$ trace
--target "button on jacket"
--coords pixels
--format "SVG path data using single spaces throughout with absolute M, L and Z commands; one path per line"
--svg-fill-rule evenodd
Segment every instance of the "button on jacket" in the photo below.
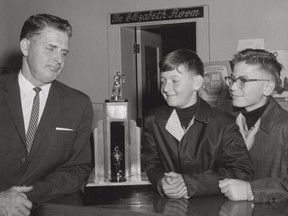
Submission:
M 198 105 L 193 124 L 188 128 L 180 141 L 179 141 L 165 129 L 168 120 L 174 109 L 167 106 L 155 109 L 149 113 L 145 119 L 142 137 L 142 166 L 145 170 L 149 179 L 155 187 L 158 181 L 167 173 L 171 171 L 182 174 L 184 180 L 190 197 L 200 195 L 217 194 L 221 194 L 218 184 L 218 180 L 226 178 L 234 178 L 248 181 L 252 179 L 253 173 L 251 162 L 243 139 L 235 120 L 234 116 L 225 112 L 211 107 L 202 99 L 198 97 Z

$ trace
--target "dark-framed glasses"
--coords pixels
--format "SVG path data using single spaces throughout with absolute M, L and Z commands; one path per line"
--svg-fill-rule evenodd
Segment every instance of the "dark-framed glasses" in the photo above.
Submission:
M 231 87 L 232 87 L 232 86 L 236 81 L 236 85 L 241 89 L 244 88 L 246 82 L 264 81 L 271 81 L 268 79 L 247 79 L 243 77 L 234 78 L 233 76 L 228 76 L 224 78 L 226 79 L 225 80 L 228 86 Z

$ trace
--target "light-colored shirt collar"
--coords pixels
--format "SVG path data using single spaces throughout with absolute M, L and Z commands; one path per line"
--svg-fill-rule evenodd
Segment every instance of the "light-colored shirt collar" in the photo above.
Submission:
M 179 118 L 175 109 L 174 109 L 169 118 L 165 126 L 165 129 L 180 142 L 186 132 L 194 123 L 195 115 L 193 117 L 186 129 L 184 130 L 182 126 Z
M 250 150 L 254 144 L 255 138 L 256 135 L 259 130 L 261 121 L 261 119 L 260 117 L 252 128 L 249 131 L 246 123 L 246 119 L 245 117 L 241 112 L 236 119 L 236 122 L 239 127 L 240 133 L 241 133 L 246 145 L 248 150 Z
M 20 90 L 21 91 L 23 95 L 25 95 L 29 94 L 30 91 L 33 91 L 33 89 L 35 86 L 27 80 L 24 76 L 20 70 L 19 76 L 18 74 L 18 79 Z M 47 99 L 51 85 L 51 83 L 50 83 L 46 85 L 41 87 L 42 91 L 41 92 Z

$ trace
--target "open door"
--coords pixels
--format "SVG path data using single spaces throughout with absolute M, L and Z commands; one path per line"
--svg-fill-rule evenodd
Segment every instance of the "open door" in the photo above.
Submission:
M 129 110 L 130 118 L 136 120 L 138 126 L 140 126 L 143 118 L 149 110 L 159 105 L 159 101 L 162 101 L 162 97 L 160 93 L 160 78 L 158 65 L 162 55 L 162 44 L 161 35 L 144 30 L 134 28 L 124 27 L 121 30 L 121 73 L 126 76 L 126 80 L 123 86 L 123 93 L 124 99 L 127 99 L 129 103 Z
M 135 32 L 134 28 L 121 28 L 121 73 L 126 76 L 125 77 L 125 82 L 123 85 L 123 99 L 127 99 L 128 100 L 129 108 L 128 106 L 130 119 L 132 119 L 136 120 L 137 118 L 137 95 L 135 94 L 137 91 L 137 86 L 136 61 L 136 57 L 134 52 L 135 38 Z
M 162 57 L 162 42 L 161 35 L 144 30 L 138 29 L 137 32 L 137 43 L 138 47 L 137 62 L 138 84 L 138 121 L 140 125 L 144 116 L 152 109 L 160 105 L 159 103 L 162 97 L 160 93 L 160 83 L 159 62 Z

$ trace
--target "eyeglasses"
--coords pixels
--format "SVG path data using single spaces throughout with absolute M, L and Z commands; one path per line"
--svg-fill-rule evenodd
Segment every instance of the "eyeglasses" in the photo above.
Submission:
M 271 81 L 268 79 L 248 79 L 241 77 L 235 78 L 232 76 L 229 76 L 225 77 L 225 80 L 228 86 L 231 87 L 232 87 L 232 86 L 236 81 L 237 86 L 241 89 L 243 89 L 245 85 L 246 82 L 262 81 Z

